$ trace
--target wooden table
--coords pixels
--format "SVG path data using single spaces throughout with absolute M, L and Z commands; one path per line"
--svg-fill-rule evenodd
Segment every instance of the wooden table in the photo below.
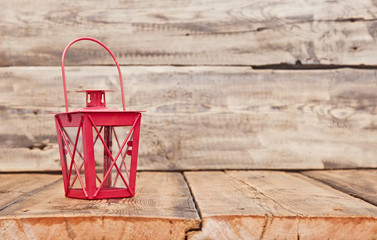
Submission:
M 138 172 L 137 189 L 135 198 L 91 201 L 65 198 L 60 174 L 0 174 L 0 219 L 1 225 L 0 239 L 224 239 L 377 239 L 377 170 L 334 170 L 332 171 L 308 171 L 294 172 L 272 171 L 198 171 L 176 172 Z

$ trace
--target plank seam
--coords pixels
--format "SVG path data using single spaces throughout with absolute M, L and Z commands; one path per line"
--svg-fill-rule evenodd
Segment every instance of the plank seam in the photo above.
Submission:
M 249 67 L 254 70 L 328 70 L 349 68 L 352 69 L 377 69 L 377 65 L 353 64 L 302 64 L 301 60 L 298 58 L 294 64 L 286 63 L 276 63 L 261 65 L 239 64 L 173 64 L 175 63 L 167 64 L 119 64 L 120 66 L 125 67 L 174 67 Z M 27 67 L 60 67 L 57 65 L 27 65 L 29 66 L 21 65 L 0 65 L 0 68 L 4 68 Z M 113 64 L 77 64 L 67 67 L 113 67 Z
M 261 234 L 259 238 L 259 240 L 262 240 L 266 231 L 266 230 L 268 223 L 269 218 L 268 215 L 265 215 L 265 220 L 263 226 L 263 228 Z
M 324 180 L 319 179 L 309 175 L 303 174 L 305 173 L 300 172 L 299 174 L 303 176 L 308 178 L 326 185 L 335 190 L 339 191 L 348 195 L 354 198 L 356 198 L 368 203 L 372 205 L 377 207 L 377 204 L 376 204 L 371 201 L 367 199 L 357 195 L 357 194 L 347 190 L 347 189 L 340 187 L 342 186 L 337 186 L 336 184 L 331 182 L 332 181 L 327 182 Z
M 377 168 L 375 167 L 350 167 L 352 168 L 343 167 L 327 169 L 321 168 L 307 168 L 303 169 L 297 168 L 286 169 L 282 168 L 272 168 L 274 169 L 266 168 L 250 168 L 247 167 L 243 168 L 212 168 L 190 169 L 185 169 L 181 168 L 173 169 L 138 169 L 138 172 L 180 172 L 178 173 L 187 172 L 213 172 L 224 171 L 222 172 L 231 171 L 266 171 L 281 172 L 281 171 L 285 172 L 300 173 L 306 171 L 312 171 L 319 170 L 323 171 L 334 170 L 377 170 Z M 51 172 L 58 173 L 62 173 L 58 171 L 53 171 Z M 30 173 L 26 171 L 27 172 L 18 172 L 21 173 Z M 41 173 L 39 172 L 34 172 L 37 173 Z M 7 173 L 9 172 L 4 172 Z
M 267 64 L 265 65 L 251 65 L 252 70 L 326 70 L 341 69 L 345 68 L 356 69 L 377 69 L 377 65 L 352 64 L 302 64 L 301 60 L 299 59 L 298 58 L 294 64 L 286 63 Z
M 326 169 L 322 168 L 308 168 L 304 169 L 294 168 L 290 169 L 278 168 L 271 169 L 267 168 L 211 168 L 205 169 L 207 168 L 197 169 L 183 169 L 179 168 L 175 169 L 138 169 L 137 172 L 170 172 L 174 173 L 191 172 L 207 172 L 230 171 L 268 171 L 279 172 L 284 171 L 282 172 L 298 173 L 302 173 L 306 171 L 313 171 L 318 170 L 322 171 L 337 170 L 377 170 L 377 167 L 354 167 L 350 168 L 339 167 L 330 169 L 330 168 Z M 0 174 L 57 174 L 61 175 L 61 170 L 55 170 L 35 171 L 37 170 L 30 171 L 24 170 L 26 171 L 0 171 Z
M 19 202 L 23 201 L 25 198 L 33 195 L 55 184 L 61 181 L 62 180 L 61 178 L 59 179 L 54 181 L 46 185 L 44 185 L 31 191 L 24 194 L 19 197 L 11 202 L 7 204 L 1 208 L 0 207 L 0 212 L 13 205 L 18 203 Z
M 300 234 L 298 233 L 300 233 L 299 229 L 301 220 L 301 218 L 298 218 L 298 221 L 296 230 L 297 240 L 300 240 Z
M 200 208 L 197 201 L 194 196 L 192 189 L 189 182 L 184 173 L 185 172 L 181 172 L 181 173 L 186 184 L 189 190 L 189 192 L 194 203 L 194 205 L 195 209 L 198 214 L 200 221 L 199 226 L 198 228 L 194 228 L 188 229 L 185 233 L 185 240 L 187 240 L 190 232 L 198 232 L 202 231 L 202 215 L 200 209 Z

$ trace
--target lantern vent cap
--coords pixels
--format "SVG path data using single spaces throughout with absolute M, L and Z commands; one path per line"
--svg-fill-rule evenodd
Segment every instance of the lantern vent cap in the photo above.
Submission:
M 79 111 L 111 111 L 118 110 L 115 108 L 107 108 L 106 105 L 106 101 L 105 92 L 113 92 L 113 90 L 79 90 L 75 92 L 85 92 L 86 94 L 86 107 L 84 108 L 76 109 Z

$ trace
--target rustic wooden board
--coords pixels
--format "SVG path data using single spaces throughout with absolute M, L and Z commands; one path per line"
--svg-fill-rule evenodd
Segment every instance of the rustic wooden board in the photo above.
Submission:
M 257 171 L 230 171 L 222 172 L 184 172 L 202 216 L 202 226 L 201 231 L 193 231 L 189 233 L 188 239 L 372 239 L 377 236 L 377 207 L 358 199 L 333 189 L 328 186 L 296 173 Z
M 50 185 L 55 183 L 58 179 L 62 179 L 60 175 L 43 174 L 0 174 L 0 211 L 11 205 L 18 201 L 20 201 L 29 195 L 34 194 L 44 189 Z
M 184 239 L 186 231 L 193 228 L 198 228 L 200 221 L 189 191 L 182 174 L 178 173 L 138 173 L 136 194 L 135 198 L 123 199 L 95 200 L 91 201 L 65 198 L 62 183 L 56 183 L 39 192 L 25 198 L 0 211 L 0 233 L 1 239 L 48 239 L 57 237 L 61 239 L 161 239 Z M 13 175 L 16 179 L 18 175 Z
M 305 175 L 320 181 L 342 191 L 371 203 L 377 205 L 377 170 L 334 170 L 332 171 L 306 171 L 301 173 Z
M 255 70 L 245 67 L 124 67 L 127 110 L 145 110 L 142 120 L 139 167 L 145 169 L 313 169 L 377 167 L 375 143 L 377 90 L 375 70 L 353 70 L 349 69 L 333 70 L 287 71 Z M 0 148 L 1 171 L 17 171 L 24 170 L 39 171 L 60 169 L 53 115 L 46 113 L 63 111 L 64 102 L 59 67 L 10 67 L 0 69 L 0 137 L 2 144 Z M 73 67 L 67 69 L 67 80 L 70 109 L 84 105 L 84 95 L 73 90 L 88 88 L 102 88 L 116 90 L 107 97 L 109 105 L 120 108 L 120 97 L 116 69 L 112 67 Z
M 2 1 L 0 19 L 0 66 L 19 65 L 58 65 L 61 53 L 66 45 L 76 37 L 91 36 L 102 40 L 113 50 L 122 64 L 151 64 L 255 65 L 287 63 L 293 64 L 299 61 L 304 64 L 377 64 L 376 27 L 376 5 L 373 1 L 362 0 L 355 4 L 353 0 L 339 1 L 331 1 L 321 0 L 308 3 L 295 0 L 283 1 L 255 1 L 243 0 L 237 1 L 209 0 L 204 2 L 199 0 L 171 1 L 112 1 L 110 5 L 107 1 L 79 1 L 74 4 L 52 1 Z M 107 64 L 111 61 L 104 50 L 94 44 L 80 45 L 80 51 L 73 50 L 68 58 L 69 64 Z

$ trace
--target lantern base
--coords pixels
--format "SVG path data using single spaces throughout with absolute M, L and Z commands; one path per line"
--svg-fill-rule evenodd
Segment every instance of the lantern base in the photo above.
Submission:
M 133 197 L 135 194 L 126 189 L 114 188 L 105 188 L 103 186 L 96 196 L 92 195 L 90 195 L 86 196 L 84 191 L 81 189 L 70 189 L 66 192 L 65 196 L 71 198 L 85 199 L 94 200 L 104 199 L 115 198 L 122 198 Z

